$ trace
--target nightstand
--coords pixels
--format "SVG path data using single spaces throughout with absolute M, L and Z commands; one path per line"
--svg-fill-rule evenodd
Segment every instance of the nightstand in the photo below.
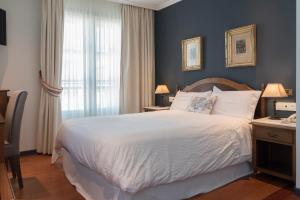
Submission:
M 295 182 L 296 170 L 296 124 L 287 124 L 283 123 L 279 120 L 273 120 L 266 118 L 262 118 L 251 121 L 253 128 L 252 141 L 253 149 L 252 147 L 253 164 L 255 171 L 264 173 L 275 176 Z
M 164 107 L 156 106 L 151 106 L 147 107 L 144 107 L 144 112 L 150 112 L 157 111 L 168 110 L 171 108 L 168 106 Z

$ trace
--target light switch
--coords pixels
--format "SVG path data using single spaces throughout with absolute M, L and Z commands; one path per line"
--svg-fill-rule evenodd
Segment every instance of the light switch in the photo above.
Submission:
M 276 110 L 285 111 L 296 111 L 296 103 L 294 102 L 277 102 L 276 105 Z

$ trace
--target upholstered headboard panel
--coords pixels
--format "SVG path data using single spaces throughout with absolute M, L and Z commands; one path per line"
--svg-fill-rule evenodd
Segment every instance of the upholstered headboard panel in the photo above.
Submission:
M 222 78 L 207 78 L 198 81 L 190 85 L 185 87 L 183 91 L 186 92 L 203 92 L 208 91 L 213 89 L 213 86 L 217 86 L 220 89 L 224 91 L 237 91 L 250 90 L 254 90 L 254 89 L 245 84 L 238 83 L 234 81 L 228 79 Z M 267 115 L 266 110 L 266 103 L 264 99 L 260 98 L 259 102 L 256 109 L 255 117 L 257 118 L 264 117 Z

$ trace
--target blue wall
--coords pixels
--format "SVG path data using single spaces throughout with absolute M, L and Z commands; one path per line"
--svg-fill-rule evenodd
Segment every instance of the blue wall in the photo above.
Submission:
M 166 83 L 174 93 L 176 84 L 183 87 L 205 77 L 223 77 L 247 84 L 255 88 L 260 88 L 261 83 L 276 82 L 282 82 L 286 88 L 292 88 L 295 96 L 296 88 L 296 0 L 183 0 L 183 1 L 157 12 L 155 16 L 156 40 L 156 84 Z M 235 68 L 225 68 L 224 59 L 225 55 L 224 48 L 224 32 L 229 29 L 251 24 L 257 24 L 257 67 Z M 200 71 L 186 72 L 181 72 L 181 40 L 198 36 L 204 36 L 204 70 Z

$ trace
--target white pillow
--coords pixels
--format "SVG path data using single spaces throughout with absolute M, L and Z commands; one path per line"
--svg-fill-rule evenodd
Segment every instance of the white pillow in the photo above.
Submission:
M 213 86 L 213 90 L 211 91 L 216 92 L 222 92 L 222 90 L 216 86 Z
M 184 92 L 178 91 L 172 104 L 170 108 L 170 110 L 180 110 L 185 111 L 188 106 L 191 102 L 194 96 L 195 97 L 209 97 L 211 95 L 212 91 L 202 92 Z
M 189 112 L 193 112 L 206 114 L 210 114 L 213 108 L 213 106 L 215 102 L 217 97 L 215 96 L 210 96 L 208 97 L 193 97 L 193 98 L 190 104 L 187 108 L 186 110 Z
M 217 96 L 217 99 L 214 105 L 212 112 L 212 114 L 216 114 L 225 115 L 244 118 L 251 120 L 253 119 L 255 112 L 256 107 L 262 91 L 258 91 L 250 90 L 248 91 L 226 91 L 214 92 L 213 91 L 212 96 Z

